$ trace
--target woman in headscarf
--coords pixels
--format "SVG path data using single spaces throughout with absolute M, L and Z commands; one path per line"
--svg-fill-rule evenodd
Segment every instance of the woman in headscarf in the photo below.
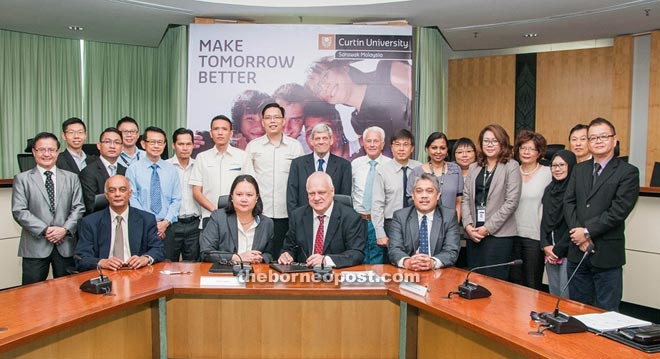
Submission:
M 567 282 L 567 262 L 566 258 L 570 242 L 569 229 L 564 217 L 564 210 L 563 199 L 571 173 L 576 163 L 576 156 L 568 150 L 560 150 L 553 157 L 551 163 L 552 181 L 546 188 L 542 199 L 543 209 L 540 236 L 540 244 L 545 256 L 546 270 L 551 294 L 560 295 L 561 290 Z M 570 297 L 567 290 L 562 297 Z

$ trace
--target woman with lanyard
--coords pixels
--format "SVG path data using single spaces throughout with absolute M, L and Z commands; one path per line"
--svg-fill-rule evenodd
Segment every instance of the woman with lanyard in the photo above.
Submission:
M 551 162 L 552 182 L 546 187 L 542 198 L 543 210 L 540 233 L 540 245 L 544 252 L 550 293 L 554 295 L 560 295 L 561 290 L 567 282 L 567 260 L 568 248 L 570 244 L 569 229 L 564 217 L 564 206 L 563 199 L 573 167 L 576 165 L 576 156 L 569 150 L 560 150 L 553 157 Z M 568 298 L 570 292 L 566 291 L 563 296 Z
M 477 162 L 470 165 L 464 186 L 462 203 L 464 228 L 470 240 L 467 243 L 467 257 L 468 267 L 472 268 L 480 266 L 503 263 L 511 260 L 513 241 L 517 233 L 517 227 L 514 214 L 520 200 L 522 181 L 518 163 L 512 159 L 512 147 L 507 133 L 500 125 L 492 124 L 484 128 L 479 135 L 480 151 L 477 156 Z M 509 266 L 502 266 L 481 270 L 480 273 L 504 280 L 509 278 Z
M 446 135 L 440 132 L 433 132 L 427 139 L 425 146 L 428 155 L 427 162 L 415 168 L 411 171 L 407 185 L 407 196 L 410 197 L 412 192 L 415 181 L 423 173 L 431 174 L 438 179 L 438 187 L 441 193 L 440 204 L 444 207 L 456 209 L 459 222 L 461 218 L 461 202 L 463 187 L 463 177 L 459 166 L 455 163 L 446 161 L 448 153 L 448 141 Z

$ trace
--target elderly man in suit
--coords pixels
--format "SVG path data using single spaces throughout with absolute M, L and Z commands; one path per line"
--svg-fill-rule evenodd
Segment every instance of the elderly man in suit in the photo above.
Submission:
M 460 246 L 458 226 L 456 211 L 452 208 L 438 206 L 440 195 L 437 181 L 434 176 L 424 173 L 414 183 L 412 195 L 414 206 L 404 208 L 396 211 L 393 216 L 389 239 L 389 258 L 392 264 L 407 269 L 418 271 L 430 270 L 453 265 L 457 259 Z
M 366 232 L 364 225 L 359 216 L 353 209 L 333 200 L 334 188 L 331 177 L 323 172 L 315 172 L 308 179 L 306 185 L 308 196 L 309 204 L 293 211 L 290 220 L 289 230 L 285 239 L 283 251 L 278 260 L 279 264 L 289 264 L 293 262 L 304 262 L 309 266 L 327 265 L 325 266 L 346 267 L 361 264 L 364 257 L 365 236 Z
M 67 275 L 67 268 L 73 266 L 74 262 L 72 257 L 75 244 L 75 237 L 78 221 L 84 213 L 80 183 L 76 174 L 56 168 L 56 163 L 60 144 L 55 134 L 43 132 L 36 135 L 32 144 L 32 151 L 37 164 L 35 168 L 16 175 L 13 181 L 12 200 L 12 213 L 16 222 L 22 227 L 18 255 L 23 258 L 22 265 L 22 285 L 44 281 L 48 276 L 50 266 L 52 266 L 54 278 Z
M 86 124 L 79 118 L 73 117 L 66 120 L 62 123 L 62 135 L 68 147 L 57 157 L 56 166 L 61 169 L 69 171 L 79 175 L 82 170 L 93 161 L 95 156 L 87 156 L 85 152 L 82 149 L 86 139 Z
M 312 173 L 319 171 L 327 173 L 331 177 L 336 194 L 351 195 L 352 177 L 352 171 L 350 163 L 345 159 L 332 154 L 330 150 L 335 140 L 332 129 L 325 123 L 319 123 L 313 127 L 310 137 L 314 149 L 312 153 L 297 158 L 292 161 L 289 174 L 287 186 L 287 208 L 289 215 L 294 209 L 308 204 L 306 188 L 305 185 L 308 178 Z
M 114 127 L 106 128 L 101 134 L 97 146 L 100 152 L 100 156 L 81 171 L 79 176 L 82 187 L 84 201 L 87 215 L 93 212 L 95 195 L 104 193 L 105 182 L 111 176 L 118 174 L 124 175 L 127 169 L 117 161 L 122 151 L 122 133 Z
M 625 263 L 625 220 L 635 206 L 639 193 L 639 172 L 637 168 L 614 156 L 614 150 L 617 140 L 614 126 L 607 119 L 597 118 L 589 123 L 588 136 L 589 149 L 593 158 L 576 166 L 569 180 L 564 199 L 564 212 L 572 243 L 569 247 L 568 258 L 568 273 L 575 271 L 586 249 L 592 242 L 595 246 L 594 252 L 579 268 L 570 284 L 569 291 L 571 299 L 612 311 L 618 311 L 623 289 L 622 267 Z
M 129 181 L 123 175 L 116 175 L 109 178 L 105 184 L 105 195 L 110 207 L 85 217 L 80 223 L 79 238 L 75 251 L 79 270 L 90 270 L 98 266 L 105 269 L 115 270 L 125 267 L 136 269 L 163 260 L 165 256 L 163 245 L 157 234 L 156 219 L 153 214 L 129 206 L 129 199 L 132 193 Z

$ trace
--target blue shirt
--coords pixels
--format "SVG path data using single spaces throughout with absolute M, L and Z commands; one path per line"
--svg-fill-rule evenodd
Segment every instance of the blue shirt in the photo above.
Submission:
M 154 163 L 145 157 L 133 163 L 126 171 L 126 176 L 130 183 L 133 193 L 130 199 L 130 205 L 137 208 L 155 214 L 157 221 L 167 220 L 171 223 L 176 223 L 181 204 L 181 191 L 179 177 L 176 168 L 171 164 L 161 159 L 156 162 L 159 167 L 157 170 L 160 178 L 161 194 L 161 200 L 162 206 L 159 213 L 153 213 L 151 209 L 150 193 L 152 169 L 150 166 Z

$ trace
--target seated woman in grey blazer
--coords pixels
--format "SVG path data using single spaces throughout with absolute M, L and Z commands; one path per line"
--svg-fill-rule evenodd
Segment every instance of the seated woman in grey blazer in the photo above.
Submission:
M 213 211 L 200 239 L 200 250 L 202 260 L 207 262 L 224 261 L 242 261 L 252 263 L 270 262 L 272 258 L 266 248 L 271 245 L 273 234 L 273 221 L 262 214 L 263 206 L 256 180 L 251 175 L 238 175 L 231 186 L 229 200 L 226 207 Z
M 514 214 L 519 204 L 522 181 L 518 163 L 512 159 L 512 147 L 507 133 L 500 125 L 492 124 L 483 129 L 479 135 L 479 141 L 480 151 L 477 156 L 477 162 L 470 165 L 464 184 L 462 203 L 462 221 L 466 233 L 470 240 L 467 241 L 467 263 L 469 268 L 506 262 L 512 260 L 513 239 L 517 234 L 516 218 Z M 504 280 L 509 279 L 509 266 L 481 270 L 480 273 Z

